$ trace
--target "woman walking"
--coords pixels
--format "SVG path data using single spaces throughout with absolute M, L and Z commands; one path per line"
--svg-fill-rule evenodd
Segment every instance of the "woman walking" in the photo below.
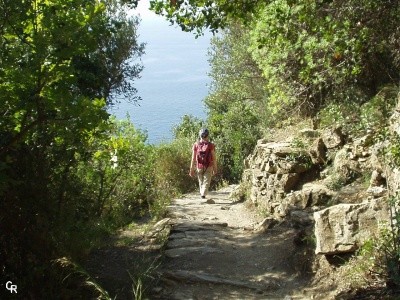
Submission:
M 194 177 L 196 170 L 199 183 L 200 194 L 202 198 L 206 198 L 209 188 L 211 181 L 212 176 L 217 173 L 217 164 L 215 150 L 215 145 L 209 141 L 209 132 L 207 128 L 202 128 L 199 133 L 199 141 L 193 144 L 192 151 L 192 156 L 190 169 L 189 176 Z

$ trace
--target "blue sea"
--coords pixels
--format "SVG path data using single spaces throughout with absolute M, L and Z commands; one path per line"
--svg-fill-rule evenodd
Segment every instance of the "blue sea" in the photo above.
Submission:
M 141 74 L 141 78 L 135 81 L 135 85 L 142 100 L 136 105 L 125 100 L 110 111 L 119 119 L 126 118 L 127 112 L 135 126 L 147 132 L 148 136 L 148 143 L 157 144 L 163 141 L 169 142 L 173 137 L 172 128 L 179 124 L 183 115 L 189 114 L 202 119 L 207 118 L 203 101 L 208 94 L 210 79 L 208 75 L 209 67 L 207 54 L 210 42 L 211 33 L 196 39 L 193 33 L 185 33 L 178 28 L 172 26 L 162 18 L 147 12 L 141 16 L 142 20 L 139 26 L 139 41 L 146 43 L 145 54 L 141 57 L 144 68 Z

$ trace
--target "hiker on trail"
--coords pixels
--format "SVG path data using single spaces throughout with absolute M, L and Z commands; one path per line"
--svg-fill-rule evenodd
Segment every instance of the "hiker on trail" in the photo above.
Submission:
M 208 192 L 212 176 L 217 173 L 217 165 L 215 151 L 215 145 L 209 141 L 209 133 L 208 129 L 202 128 L 199 133 L 199 141 L 193 144 L 192 152 L 192 156 L 190 170 L 189 174 L 192 178 L 195 174 L 196 170 L 199 183 L 200 194 L 202 198 L 205 198 Z

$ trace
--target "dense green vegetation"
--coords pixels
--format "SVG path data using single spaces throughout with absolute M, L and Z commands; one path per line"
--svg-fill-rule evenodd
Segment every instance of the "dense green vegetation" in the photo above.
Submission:
M 271 128 L 293 123 L 298 118 L 311 118 L 321 125 L 353 123 L 347 129 L 359 129 L 374 126 L 368 123 L 368 115 L 362 115 L 371 99 L 395 99 L 400 77 L 400 1 L 374 1 L 370 0 L 356 1 L 334 1 L 312 0 L 292 1 L 288 0 L 258 1 L 239 0 L 235 1 L 177 1 L 153 1 L 153 9 L 179 25 L 185 30 L 198 34 L 205 30 L 220 31 L 213 39 L 210 55 L 212 85 L 209 95 L 205 101 L 208 108 L 207 125 L 211 130 L 219 152 L 222 174 L 227 180 L 238 180 L 241 175 L 243 158 L 247 156 L 260 136 L 268 136 Z M 369 105 L 373 111 L 377 106 Z
M 6 293 L 5 282 L 10 280 L 17 284 L 22 298 L 67 297 L 60 292 L 61 281 L 52 265 L 52 260 L 64 256 L 79 260 L 110 230 L 124 224 L 143 212 L 157 214 L 155 200 L 162 196 L 155 186 L 155 150 L 144 142 L 146 137 L 129 124 L 110 120 L 106 108 L 116 102 L 119 95 L 128 96 L 134 102 L 137 96 L 132 80 L 138 77 L 142 67 L 135 59 L 143 54 L 143 45 L 137 43 L 136 32 L 138 21 L 126 15 L 124 6 L 118 1 L 71 0 L 53 1 L 17 1 L 1 0 L 0 5 L 0 115 L 0 221 L 1 293 Z
M 153 9 L 187 30 L 200 34 L 206 28 L 220 32 L 213 38 L 210 56 L 212 87 L 205 101 L 209 115 L 205 122 L 186 115 L 176 129 L 173 143 L 154 146 L 146 144 L 146 136 L 127 121 L 117 121 L 110 118 L 106 110 L 123 96 L 135 101 L 139 98 L 133 83 L 143 67 L 135 62 L 143 53 L 143 45 L 137 42 L 137 19 L 125 15 L 126 4 L 134 8 L 137 0 L 0 0 L 0 196 L 0 267 L 1 277 L 18 282 L 18 288 L 28 294 L 26 298 L 68 297 L 75 287 L 63 292 L 62 278 L 52 262 L 63 256 L 78 262 L 109 233 L 143 215 L 155 218 L 162 216 L 165 205 L 176 194 L 192 190 L 197 183 L 187 179 L 191 148 L 200 126 L 207 125 L 216 144 L 220 171 L 218 181 L 239 181 L 243 167 L 243 160 L 252 150 L 258 138 L 267 135 L 271 127 L 280 126 L 299 117 L 319 118 L 321 126 L 350 120 L 359 125 L 348 128 L 358 130 L 379 127 L 372 115 L 380 112 L 377 108 L 387 108 L 386 99 L 394 99 L 399 91 L 400 69 L 400 0 L 361 0 L 339 1 L 315 0 L 276 0 L 272 1 L 238 0 L 150 1 Z

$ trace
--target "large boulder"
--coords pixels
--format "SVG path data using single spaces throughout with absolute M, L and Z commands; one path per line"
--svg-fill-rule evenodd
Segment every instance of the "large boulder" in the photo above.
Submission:
M 339 204 L 314 213 L 315 225 L 316 247 L 315 253 L 329 255 L 353 252 L 361 246 L 368 239 L 378 232 L 380 223 L 389 221 L 389 211 L 386 200 L 380 198 L 375 199 L 368 203 L 352 204 Z

